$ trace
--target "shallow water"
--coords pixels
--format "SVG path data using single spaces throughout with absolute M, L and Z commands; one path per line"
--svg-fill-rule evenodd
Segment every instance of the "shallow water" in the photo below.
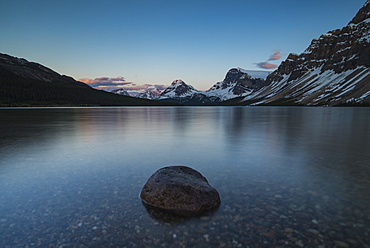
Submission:
M 370 108 L 245 107 L 124 107 L 120 108 L 46 108 L 0 109 L 0 247 L 260 247 L 370 247 Z M 182 218 L 148 210 L 143 206 L 138 196 L 142 187 L 151 174 L 161 167 L 180 164 L 189 166 L 201 172 L 220 193 L 222 204 L 217 210 L 200 217 Z

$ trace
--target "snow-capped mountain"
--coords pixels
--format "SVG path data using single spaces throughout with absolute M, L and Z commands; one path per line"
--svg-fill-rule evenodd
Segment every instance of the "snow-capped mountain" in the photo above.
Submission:
M 328 32 L 313 40 L 308 48 L 300 55 L 294 54 L 290 54 L 286 60 L 280 65 L 278 69 L 269 75 L 266 80 L 267 86 L 246 96 L 244 100 L 256 104 L 291 104 L 314 105 L 333 105 L 349 103 L 366 102 L 370 102 L 370 1 L 367 1 L 348 25 L 342 28 Z
M 130 96 L 130 94 L 125 90 L 121 88 L 122 89 L 117 89 L 110 91 L 113 93 L 120 95 Z
M 168 87 L 160 94 L 159 99 L 175 98 L 179 98 L 186 97 L 190 96 L 195 93 L 199 93 L 200 92 L 190 85 L 188 85 L 180 79 L 178 80 L 174 80 L 169 87 Z
M 248 74 L 247 71 L 240 68 L 233 68 L 228 71 L 224 80 L 213 85 L 210 89 L 205 92 L 205 95 L 209 97 L 213 97 L 214 99 L 218 98 L 219 101 L 222 101 L 238 97 L 246 96 L 259 89 L 266 85 L 265 81 L 261 78 L 255 78 Z
M 134 97 L 143 98 L 147 99 L 156 100 L 158 99 L 160 94 L 161 94 L 161 91 L 158 90 L 158 88 L 156 88 L 152 90 L 146 89 L 144 92 L 140 92 L 135 95 L 134 96 Z
M 159 98 L 160 100 L 164 100 L 178 102 L 184 104 L 210 104 L 231 99 L 233 98 L 245 96 L 259 89 L 265 85 L 265 81 L 260 78 L 254 78 L 247 73 L 249 72 L 240 68 L 233 68 L 228 71 L 224 80 L 217 83 L 205 92 L 201 92 L 181 80 L 175 80 L 166 90 L 162 92 Z M 265 77 L 270 72 L 262 72 L 258 74 Z M 258 71 L 252 71 L 257 75 Z
M 370 101 L 370 1 L 367 1 L 350 23 L 344 28 L 328 32 L 313 40 L 310 46 L 300 55 L 290 54 L 275 72 L 248 71 L 238 68 L 233 68 L 228 71 L 224 80 L 215 84 L 205 92 L 200 92 L 180 80 L 176 81 L 160 95 L 160 99 L 175 100 L 185 104 L 191 99 L 197 99 L 196 103 L 203 104 L 213 103 L 231 99 L 244 97 L 244 102 L 252 104 L 291 104 L 314 105 L 334 105 L 342 103 Z
M 129 92 L 123 88 L 112 90 L 111 92 L 116 94 L 128 96 L 132 96 L 133 97 L 147 99 L 152 100 L 156 100 L 158 99 L 161 92 L 157 87 L 148 88 L 139 92 Z
M 187 84 L 181 80 L 176 80 L 172 82 L 170 86 L 163 91 L 158 98 L 159 100 L 168 101 L 179 103 L 187 105 L 196 105 L 209 104 L 213 102 L 214 101 L 204 94 L 204 93 L 197 90 L 192 86 Z

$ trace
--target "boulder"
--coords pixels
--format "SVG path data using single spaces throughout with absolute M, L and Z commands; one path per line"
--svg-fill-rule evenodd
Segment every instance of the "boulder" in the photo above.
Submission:
M 191 168 L 184 166 L 172 166 L 159 169 L 150 177 L 142 189 L 140 196 L 145 206 L 154 208 L 175 214 L 185 216 L 191 216 L 198 215 L 204 212 L 217 208 L 220 204 L 220 198 L 218 193 L 199 172 Z

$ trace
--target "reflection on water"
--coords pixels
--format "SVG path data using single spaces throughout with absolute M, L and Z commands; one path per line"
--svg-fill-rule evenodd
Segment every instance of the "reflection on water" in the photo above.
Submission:
M 360 247 L 370 247 L 370 153 L 370 108 L 306 108 L 262 107 L 131 107 L 127 108 L 48 108 L 0 109 L 0 234 L 0 247 L 117 247 Z M 142 187 L 151 174 L 161 167 L 176 164 L 187 165 L 201 172 L 220 193 L 222 204 L 217 211 L 206 216 L 187 219 L 156 212 L 149 213 L 141 203 L 138 195 Z

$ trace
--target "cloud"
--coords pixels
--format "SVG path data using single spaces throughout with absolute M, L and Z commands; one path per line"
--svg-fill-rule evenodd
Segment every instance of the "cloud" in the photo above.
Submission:
M 264 69 L 275 69 L 279 66 L 278 65 L 266 62 L 262 62 L 258 63 L 255 63 L 257 67 Z
M 277 66 L 279 65 L 270 63 L 267 61 L 275 61 L 281 59 L 282 55 L 280 50 L 275 50 L 275 51 L 269 58 L 266 62 L 254 63 L 256 66 L 262 69 L 275 69 L 279 67 Z
M 79 81 L 89 85 L 94 88 L 97 89 L 111 92 L 110 91 L 118 89 L 123 89 L 134 95 L 137 93 L 142 92 L 146 90 L 153 90 L 157 89 L 160 91 L 162 91 L 168 87 L 167 85 L 148 84 L 138 85 L 132 82 L 126 82 L 124 77 L 108 78 L 110 77 L 102 77 L 98 78 L 92 79 L 87 78 L 83 78 L 78 80 Z
M 270 61 L 275 60 L 279 60 L 281 57 L 281 52 L 278 50 L 276 50 L 274 54 L 269 57 L 271 58 L 267 59 Z
M 80 81 L 89 85 L 92 87 L 111 86 L 119 86 L 129 84 L 133 84 L 130 82 L 125 82 L 125 78 L 123 77 L 110 78 L 108 77 L 102 77 L 98 78 L 92 79 L 85 78 L 77 80 Z

